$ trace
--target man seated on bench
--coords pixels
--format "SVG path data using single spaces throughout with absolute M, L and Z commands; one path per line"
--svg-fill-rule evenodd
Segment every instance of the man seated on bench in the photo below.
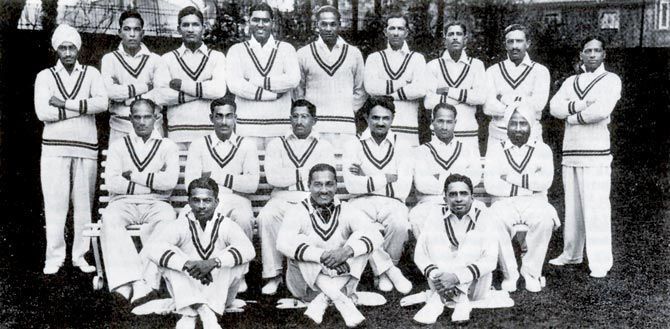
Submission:
M 405 278 L 397 266 L 403 251 L 404 245 L 407 240 L 410 227 L 408 219 L 408 211 L 405 200 L 410 191 L 412 179 L 412 147 L 402 140 L 397 140 L 396 135 L 390 130 L 395 114 L 395 107 L 392 96 L 377 96 L 368 99 L 362 109 L 365 114 L 368 126 L 359 139 L 350 141 L 344 149 L 343 160 L 343 176 L 346 189 L 355 196 L 348 203 L 358 208 L 366 215 L 383 228 L 384 242 L 382 248 L 385 254 L 375 253 L 369 259 L 375 278 L 375 285 L 379 290 L 388 292 L 394 288 L 403 294 L 409 293 L 412 288 L 411 282 Z M 386 259 L 390 255 L 392 262 L 389 267 Z
M 261 248 L 263 268 L 262 277 L 270 280 L 262 289 L 262 293 L 268 295 L 275 295 L 280 284 L 283 264 L 283 257 L 276 247 L 277 235 L 287 208 L 292 204 L 296 204 L 303 200 L 309 195 L 307 181 L 309 168 L 318 163 L 324 163 L 334 165 L 335 161 L 332 145 L 324 139 L 320 138 L 318 133 L 312 129 L 317 121 L 316 108 L 311 102 L 301 99 L 293 102 L 291 107 L 290 120 L 292 131 L 288 132 L 285 136 L 273 139 L 268 145 L 265 158 L 265 170 L 267 182 L 274 187 L 271 198 L 258 214 L 259 233 L 261 240 Z
M 353 327 L 361 323 L 365 318 L 356 307 L 351 298 L 355 296 L 356 288 L 371 253 L 378 250 L 383 238 L 370 219 L 358 209 L 347 203 L 341 203 L 334 198 L 337 188 L 335 168 L 328 164 L 317 164 L 309 170 L 308 179 L 310 195 L 288 209 L 277 236 L 277 248 L 289 259 L 286 277 L 287 287 L 295 297 L 310 303 L 305 314 L 320 325 L 324 312 L 331 301 L 343 317 L 347 326 Z
M 487 298 L 491 288 L 492 276 L 491 272 L 495 269 L 498 251 L 497 239 L 497 225 L 489 215 L 491 214 L 483 203 L 473 199 L 473 183 L 467 176 L 452 174 L 446 178 L 443 187 L 446 206 L 434 205 L 430 206 L 441 211 L 430 212 L 430 216 L 425 220 L 423 233 L 418 237 L 413 261 L 424 274 L 431 290 L 427 293 L 425 306 L 415 315 L 414 320 L 420 323 L 427 324 L 434 324 L 443 311 L 446 302 L 455 302 L 455 307 L 451 319 L 455 322 L 468 321 L 472 307 L 470 302 Z
M 421 228 L 431 209 L 440 211 L 441 207 L 435 207 L 434 205 L 444 205 L 443 189 L 445 180 L 451 173 L 457 173 L 467 176 L 475 186 L 480 182 L 482 173 L 479 150 L 472 147 L 471 143 L 464 143 L 454 139 L 454 129 L 456 125 L 457 110 L 454 106 L 444 103 L 439 103 L 432 111 L 431 128 L 434 134 L 433 139 L 417 148 L 415 159 L 414 181 L 417 192 L 418 204 L 409 211 L 409 219 L 415 238 L 419 237 Z
M 168 200 L 178 180 L 179 170 L 178 147 L 174 142 L 161 136 L 153 125 L 160 116 L 157 106 L 149 99 L 137 99 L 130 104 L 130 119 L 134 132 L 111 143 L 108 151 L 105 180 L 111 200 L 103 212 L 100 238 L 109 289 L 134 302 L 158 287 L 155 268 L 140 258 L 130 234 L 126 230 L 126 226 L 132 224 L 143 224 L 140 229 L 140 239 L 143 245 L 147 243 L 159 222 L 175 220 L 175 213 Z
M 177 313 L 183 315 L 176 325 L 178 329 L 195 329 L 196 317 L 200 317 L 204 329 L 221 329 L 216 314 L 222 315 L 226 308 L 242 308 L 245 302 L 235 299 L 239 286 L 243 281 L 244 275 L 248 270 L 248 264 L 255 256 L 254 247 L 240 227 L 223 212 L 218 200 L 219 188 L 216 182 L 210 178 L 201 177 L 188 184 L 188 203 L 177 220 L 167 223 L 157 232 L 146 248 L 148 258 L 159 267 L 174 302 Z
M 516 103 L 508 108 L 505 117 L 508 139 L 499 143 L 493 143 L 491 149 L 487 150 L 484 172 L 484 182 L 487 193 L 491 194 L 494 202 L 489 210 L 501 223 L 500 262 L 503 275 L 502 289 L 511 292 L 516 291 L 519 272 L 511 241 L 516 234 L 515 225 L 524 224 L 528 227 L 525 239 L 525 251 L 522 256 L 521 274 L 524 278 L 526 290 L 537 293 L 542 289 L 541 278 L 542 269 L 547 249 L 552 233 L 552 228 L 560 226 L 556 211 L 547 199 L 547 190 L 551 185 L 554 173 L 552 152 L 548 145 L 537 139 L 530 139 L 532 129 L 535 129 L 535 113 L 525 103 Z

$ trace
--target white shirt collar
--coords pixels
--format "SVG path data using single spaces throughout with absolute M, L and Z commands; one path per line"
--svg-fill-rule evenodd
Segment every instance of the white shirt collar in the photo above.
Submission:
M 57 73 L 61 71 L 63 71 L 67 72 L 67 71 L 60 60 L 61 59 L 59 59 L 56 64 L 55 69 Z M 74 67 L 72 73 L 74 73 L 78 71 L 82 71 L 83 69 L 83 67 L 77 60 L 74 65 Z
M 140 45 L 140 49 L 136 55 L 132 56 L 126 52 L 124 48 L 122 43 L 120 43 L 118 47 L 118 51 L 124 56 L 133 58 L 136 57 L 144 55 L 148 55 L 151 53 L 150 52 L 146 46 L 142 43 Z
M 466 52 L 464 47 L 464 49 L 461 51 L 461 55 L 458 61 L 463 63 L 468 64 L 469 60 L 469 57 Z M 451 56 L 448 50 L 444 49 L 442 57 L 448 61 L 455 62 Z
M 203 42 L 199 48 L 198 48 L 194 51 L 191 53 L 199 52 L 203 55 L 206 56 L 208 55 L 208 50 L 209 50 L 205 43 Z M 186 52 L 190 52 L 192 51 L 188 48 L 182 43 L 182 44 L 177 50 L 178 54 L 179 52 L 180 57 L 183 57 Z
M 309 210 L 307 211 L 311 214 L 314 213 L 315 209 L 313 205 L 312 204 L 311 196 L 309 196 L 303 201 L 306 202 Z M 336 195 L 333 199 L 333 205 L 336 207 L 340 205 L 340 200 L 339 200 Z
M 405 55 L 411 52 L 406 42 L 405 41 L 399 50 L 393 50 L 389 43 L 387 41 L 387 46 L 386 51 L 391 52 L 397 52 L 401 54 L 401 55 Z
M 471 205 L 470 209 L 463 217 L 459 219 L 451 210 L 452 209 L 448 209 L 446 214 L 447 218 L 451 218 L 452 217 L 459 221 L 462 220 L 469 220 L 473 222 L 475 222 L 476 215 L 476 211 L 475 202 L 473 201 Z
M 435 135 L 433 135 L 431 141 L 431 143 L 435 144 L 439 146 L 448 147 L 450 147 L 456 144 L 457 140 L 456 140 L 455 136 L 448 142 L 450 143 L 445 143 L 441 140 Z
M 340 36 L 338 36 L 334 47 L 332 51 L 342 48 L 345 43 L 346 45 L 346 41 Z M 325 49 L 329 51 L 331 51 L 325 43 L 320 36 L 319 36 L 317 40 L 315 42 L 317 46 Z
M 526 53 L 520 64 L 520 65 L 523 64 L 527 66 L 531 66 L 533 62 L 532 61 L 528 53 L 526 51 Z M 509 55 L 507 55 L 507 59 L 505 61 L 507 65 L 515 66 L 517 65 L 513 63 L 509 57 Z
M 370 129 L 366 128 L 361 135 L 359 139 L 362 141 L 369 139 L 373 141 L 374 143 L 374 139 L 371 135 Z M 390 128 L 385 138 L 385 140 L 389 142 L 392 146 L 395 145 L 395 134 Z
M 604 65 L 604 62 L 603 62 L 593 72 L 587 72 L 584 65 L 581 65 L 580 68 L 583 71 L 581 72 L 587 73 L 600 74 L 606 72 Z
M 305 140 L 314 139 L 319 140 L 320 138 L 318 133 L 312 127 L 312 130 L 309 135 L 305 138 Z M 286 138 L 287 139 L 292 139 L 299 140 L 299 138 L 294 134 L 292 130 L 290 130 L 284 135 Z
M 261 46 L 261 45 L 252 35 L 249 41 L 250 46 L 255 49 L 266 50 L 268 50 L 274 48 L 276 43 L 274 38 L 273 35 L 270 35 L 267 41 L 264 46 Z
M 534 147 L 538 140 L 532 139 L 532 137 L 529 137 L 529 140 L 524 144 L 520 147 L 518 147 L 515 145 L 508 139 L 504 141 L 503 150 L 514 149 L 521 149 L 527 146 L 529 147 L 533 146 Z
M 231 145 L 237 140 L 237 136 L 234 131 L 229 138 L 225 141 L 221 141 L 215 131 L 212 131 L 210 134 L 211 139 L 213 144 L 213 146 L 218 146 L 219 143 L 230 143 Z

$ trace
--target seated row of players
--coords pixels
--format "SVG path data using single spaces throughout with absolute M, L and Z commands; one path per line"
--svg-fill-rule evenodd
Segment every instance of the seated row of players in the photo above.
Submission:
M 106 110 L 108 93 L 96 70 L 76 62 L 81 40 L 75 29 L 61 25 L 54 33 L 52 44 L 60 59 L 56 67 L 41 72 L 36 79 L 35 106 L 39 119 L 45 122 L 42 158 L 42 180 L 47 228 L 47 256 L 44 273 L 57 273 L 65 257 L 62 229 L 67 211 L 69 191 L 62 193 L 72 174 L 75 213 L 75 242 L 73 246 L 73 263 L 85 271 L 93 270 L 82 257 L 88 247 L 80 233 L 85 223 L 89 222 L 97 155 L 94 113 Z M 587 72 L 568 79 L 551 103 L 552 114 L 567 121 L 563 164 L 566 189 L 566 245 L 564 253 L 550 263 L 558 265 L 581 262 L 585 239 L 593 276 L 604 276 L 611 266 L 611 244 L 609 236 L 609 135 L 607 123 L 620 93 L 620 82 L 616 75 L 606 72 L 602 65 L 604 54 L 602 41 L 594 38 L 583 45 L 582 58 Z M 349 202 L 382 227 L 384 253 L 373 253 L 370 259 L 379 289 L 409 292 L 412 286 L 393 264 L 400 258 L 410 222 L 420 237 L 422 215 L 412 214 L 408 223 L 404 201 L 411 185 L 412 170 L 420 193 L 436 195 L 448 174 L 436 172 L 423 178 L 433 190 L 420 190 L 416 173 L 425 173 L 412 163 L 411 142 L 389 131 L 400 102 L 389 97 L 372 97 L 364 105 L 369 128 L 359 140 L 345 139 L 344 172 L 346 188 L 356 197 Z M 508 140 L 489 144 L 484 182 L 488 193 L 508 199 L 494 204 L 500 214 L 511 214 L 504 219 L 508 235 L 513 234 L 513 223 L 526 223 L 530 228 L 526 241 L 527 249 L 521 271 L 529 291 L 540 290 L 541 269 L 551 226 L 558 224 L 555 212 L 546 202 L 546 190 L 552 181 L 551 150 L 540 141 L 537 104 L 521 96 L 511 97 L 498 93 L 493 98 L 498 101 L 496 127 L 507 131 Z M 113 115 L 132 123 L 136 131 L 110 145 L 110 157 L 118 152 L 116 175 L 108 177 L 114 201 L 132 197 L 130 202 L 121 203 L 105 212 L 105 221 L 118 226 L 108 229 L 112 237 L 102 237 L 107 248 L 127 239 L 114 237 L 125 234 L 121 228 L 127 220 L 154 222 L 159 218 L 174 218 L 174 212 L 162 204 L 175 184 L 178 171 L 177 146 L 154 130 L 158 118 L 152 101 L 136 98 L 137 86 L 129 83 L 127 90 L 128 117 Z M 249 201 L 234 193 L 254 193 L 258 183 L 258 160 L 253 143 L 249 138 L 234 136 L 236 113 L 241 113 L 243 100 L 237 92 L 237 100 L 203 101 L 211 111 L 206 125 L 169 123 L 174 110 L 168 110 L 168 135 L 184 146 L 188 141 L 178 136 L 194 129 L 204 132 L 189 149 L 189 180 L 208 175 L 219 184 L 218 198 L 229 198 L 222 204 L 250 237 L 252 216 Z M 304 190 L 306 165 L 303 160 L 314 144 L 326 143 L 304 122 L 317 122 L 315 107 L 308 101 L 296 101 L 288 116 L 294 128 L 293 134 L 275 141 L 279 147 L 268 148 L 268 157 L 279 148 L 279 160 L 266 162 L 289 169 L 296 181 L 276 186 L 289 192 Z M 417 149 L 418 154 L 448 172 L 462 153 L 476 160 L 478 150 L 452 139 L 458 111 L 449 101 L 451 87 L 433 110 L 433 126 L 438 140 Z M 301 198 L 297 193 L 286 193 L 276 202 L 271 202 L 259 218 L 263 245 L 263 260 L 271 259 L 263 277 L 271 278 L 268 293 L 280 283 L 277 274 L 282 262 L 274 249 L 281 243 L 277 237 L 287 205 Z M 146 89 L 156 94 L 153 99 L 163 100 L 175 97 L 176 106 L 193 104 L 184 89 L 192 88 L 195 96 L 218 92 L 211 76 L 203 81 L 191 83 L 179 78 L 165 79 L 169 88 L 153 88 L 152 82 L 146 83 Z M 155 286 L 155 281 L 142 279 L 142 270 L 109 275 L 111 288 L 135 301 Z M 180 30 L 184 31 L 184 44 L 205 47 L 200 39 L 202 19 L 197 11 L 186 9 L 180 15 Z M 500 234 L 500 259 L 508 289 L 516 289 L 518 271 L 505 235 Z M 506 36 L 510 60 L 527 60 L 525 32 L 512 28 Z M 263 34 L 270 39 L 271 11 L 252 9 L 252 23 L 257 25 L 252 39 Z M 182 70 L 197 77 L 214 57 L 212 50 L 200 62 L 198 73 L 192 71 L 179 59 L 195 52 L 184 47 L 173 56 Z M 141 35 L 141 18 L 122 18 L 123 51 L 134 33 Z M 329 15 L 339 22 L 337 11 L 326 10 L 318 14 L 320 26 Z M 115 260 L 123 266 L 127 261 L 143 266 L 141 259 L 125 256 Z M 117 62 L 128 75 L 139 72 L 117 57 Z M 149 245 L 154 225 L 147 225 L 141 234 Z M 605 204 L 608 211 L 592 213 L 584 210 Z M 478 168 L 479 160 L 461 171 L 467 175 Z M 527 63 L 521 76 L 529 76 L 535 64 Z M 523 81 L 504 79 L 515 90 Z M 237 132 L 244 131 L 245 118 L 239 118 Z M 137 59 L 146 64 L 151 56 L 140 55 Z M 274 80 L 264 77 L 263 84 L 274 85 Z M 598 187 L 594 189 L 586 183 L 596 179 Z M 459 98 L 467 98 L 468 91 L 459 91 Z M 129 30 L 125 22 L 135 22 L 136 27 Z M 207 253 L 199 241 L 195 249 Z M 120 85 L 119 77 L 111 79 L 111 84 Z M 197 170 L 193 162 L 199 156 L 201 160 Z M 499 64 L 500 72 L 507 72 L 505 64 Z M 152 163 L 162 153 L 161 164 Z M 266 92 L 257 88 L 259 99 Z M 328 87 L 330 91 L 341 90 L 338 86 Z M 403 94 L 405 89 L 397 89 L 394 93 Z M 343 55 L 349 46 L 341 45 Z M 606 97 L 611 90 L 617 97 Z M 254 17 L 264 13 L 270 18 Z

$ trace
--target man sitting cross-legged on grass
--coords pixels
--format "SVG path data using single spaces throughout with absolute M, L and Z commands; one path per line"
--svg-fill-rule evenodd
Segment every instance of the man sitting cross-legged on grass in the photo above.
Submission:
M 177 220 L 166 224 L 152 236 L 152 240 L 146 248 L 149 259 L 158 265 L 166 282 L 176 308 L 176 313 L 183 315 L 177 323 L 177 329 L 195 328 L 196 317 L 200 317 L 204 329 L 220 329 L 215 313 L 221 315 L 226 308 L 238 308 L 245 306 L 243 302 L 235 299 L 238 289 L 248 269 L 248 262 L 255 257 L 254 247 L 241 228 L 226 215 L 221 212 L 218 200 L 218 184 L 212 179 L 203 177 L 192 181 L 188 187 L 188 203 Z
M 346 203 L 341 203 L 333 198 L 337 188 L 335 168 L 327 164 L 318 164 L 310 169 L 308 180 L 310 195 L 287 211 L 277 237 L 277 249 L 289 258 L 286 277 L 287 287 L 295 297 L 305 301 L 311 301 L 305 314 L 317 323 L 321 323 L 323 314 L 331 301 L 344 318 L 347 326 L 354 327 L 361 323 L 365 318 L 356 307 L 352 298 L 356 298 L 355 290 L 371 253 L 379 248 L 383 239 L 369 218 L 358 209 Z
M 425 306 L 415 315 L 414 320 L 426 324 L 434 323 L 443 311 L 445 303 L 449 301 L 455 302 L 455 308 L 452 317 L 452 322 L 468 321 L 472 307 L 470 301 L 486 299 L 491 288 L 492 272 L 496 266 L 498 252 L 496 223 L 489 218 L 486 207 L 482 202 L 474 200 L 472 182 L 467 176 L 452 174 L 445 180 L 444 187 L 446 206 L 433 205 L 442 208 L 442 212 L 431 212 L 432 216 L 426 219 L 415 248 L 414 261 L 427 278 L 430 290 L 427 294 Z

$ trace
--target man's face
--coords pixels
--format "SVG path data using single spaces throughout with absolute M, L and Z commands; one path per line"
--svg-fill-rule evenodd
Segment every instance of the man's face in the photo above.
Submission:
M 460 218 L 469 212 L 471 208 L 474 199 L 472 194 L 467 184 L 463 182 L 457 181 L 458 182 L 453 182 L 448 185 L 445 197 L 445 201 L 447 202 L 449 208 L 456 216 Z
M 507 134 L 511 142 L 515 145 L 520 146 L 524 144 L 528 141 L 530 134 L 531 129 L 530 124 L 519 112 L 515 110 L 510 119 L 508 123 L 507 130 Z
M 216 106 L 214 110 L 210 115 L 210 119 L 214 126 L 215 131 L 218 135 L 222 135 L 229 136 L 233 131 L 235 127 L 236 119 L 236 115 L 234 110 L 232 106 L 228 105 L 223 105 L 221 106 Z
M 188 15 L 183 17 L 178 27 L 178 31 L 181 35 L 183 43 L 201 43 L 204 30 L 202 22 L 198 16 L 194 15 Z
M 149 104 L 141 102 L 143 103 L 138 103 L 133 106 L 130 111 L 130 120 L 134 129 L 135 133 L 140 137 L 149 137 L 153 131 L 155 122 L 157 118 L 154 112 L 154 110 Z
M 139 19 L 133 17 L 129 17 L 123 21 L 119 31 L 119 36 L 122 40 L 122 45 L 127 48 L 131 48 L 132 49 L 140 47 L 144 33 L 142 25 Z
M 338 37 L 339 33 L 340 26 L 340 22 L 335 14 L 330 12 L 324 12 L 319 15 L 317 22 L 320 37 L 322 38 L 324 42 L 328 42 L 335 43 Z
M 191 191 L 189 197 L 188 202 L 191 209 L 195 216 L 199 220 L 209 220 L 212 218 L 218 204 L 218 199 L 212 190 L 203 188 L 196 188 Z
M 335 175 L 329 171 L 326 170 L 322 171 L 317 171 L 312 174 L 311 181 L 309 186 L 311 197 L 317 204 L 324 206 L 328 205 L 332 203 L 337 189 L 337 184 Z
M 384 32 L 386 36 L 389 43 L 393 49 L 398 49 L 402 47 L 408 35 L 407 23 L 404 18 L 389 18 L 387 26 Z
M 302 106 L 293 108 L 290 120 L 293 132 L 297 137 L 301 139 L 307 137 L 311 133 L 313 125 L 315 124 L 316 120 L 309 112 L 309 108 Z
M 598 68 L 603 62 L 605 58 L 606 54 L 603 48 L 602 42 L 598 40 L 592 40 L 585 44 L 580 55 L 582 61 L 587 71 L 592 71 Z
M 60 60 L 63 65 L 73 65 L 76 63 L 78 56 L 78 49 L 73 43 L 69 42 L 64 42 L 58 46 L 57 51 L 58 56 Z
M 448 51 L 453 52 L 459 52 L 463 50 L 465 46 L 467 41 L 467 37 L 466 37 L 462 27 L 458 25 L 451 25 L 447 30 L 445 34 L 446 47 Z
M 446 109 L 441 109 L 436 112 L 432 122 L 433 130 L 438 139 L 443 140 L 451 140 L 454 135 L 454 130 L 456 122 L 456 119 L 453 111 Z
M 526 38 L 525 32 L 517 30 L 509 32 L 505 37 L 505 47 L 510 60 L 515 61 L 520 61 L 524 58 L 527 51 L 530 45 Z
M 272 23 L 271 14 L 266 11 L 253 11 L 249 23 L 250 23 L 249 28 L 250 34 L 259 42 L 264 42 L 270 37 L 272 30 Z
M 390 110 L 378 105 L 371 109 L 366 119 L 369 129 L 372 134 L 377 136 L 386 135 L 390 129 L 393 118 L 393 114 Z

